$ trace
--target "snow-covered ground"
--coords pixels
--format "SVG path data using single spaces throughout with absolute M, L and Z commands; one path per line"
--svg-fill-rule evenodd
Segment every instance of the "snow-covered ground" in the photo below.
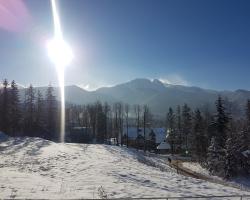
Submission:
M 78 198 L 100 198 L 101 194 L 106 195 L 110 198 L 127 197 L 157 197 L 180 196 L 203 195 L 217 195 L 250 194 L 240 190 L 184 176 L 178 174 L 171 168 L 166 165 L 166 161 L 158 157 L 146 157 L 141 153 L 121 147 L 102 145 L 70 144 L 60 144 L 37 138 L 27 138 L 10 138 L 0 143 L 0 198 L 27 198 L 31 199 L 38 198 L 55 198 L 59 199 Z

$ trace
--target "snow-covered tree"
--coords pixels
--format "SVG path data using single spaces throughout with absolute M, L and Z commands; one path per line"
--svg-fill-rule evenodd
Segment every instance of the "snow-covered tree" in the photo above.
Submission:
M 211 143 L 208 149 L 207 164 L 207 166 L 211 174 L 216 175 L 223 177 L 224 177 L 225 161 L 225 150 L 219 145 L 218 141 L 214 136 L 211 140 Z

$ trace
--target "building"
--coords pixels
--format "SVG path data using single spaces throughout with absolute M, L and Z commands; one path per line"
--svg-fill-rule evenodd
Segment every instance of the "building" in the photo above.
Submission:
M 157 146 L 162 142 L 166 140 L 166 135 L 165 128 L 145 128 L 145 140 L 146 138 L 145 145 L 147 150 L 156 150 L 156 146 Z M 137 132 L 137 127 L 128 127 L 124 127 L 123 132 L 123 143 L 126 144 L 127 138 L 127 131 L 128 133 L 128 142 L 129 146 L 134 147 L 138 147 L 136 148 L 143 149 L 144 147 L 144 128 L 139 128 Z
M 171 149 L 171 147 L 169 143 L 165 140 L 161 142 L 157 147 L 157 152 L 160 153 L 165 154 L 166 153 L 170 153 Z

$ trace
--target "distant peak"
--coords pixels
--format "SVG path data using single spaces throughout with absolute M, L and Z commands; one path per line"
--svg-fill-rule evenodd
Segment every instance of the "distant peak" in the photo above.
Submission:
M 131 82 L 145 82 L 149 83 L 151 81 L 149 79 L 143 78 L 137 78 L 130 81 Z
M 163 84 L 163 82 L 158 79 L 153 79 L 153 81 L 151 82 L 159 84 Z

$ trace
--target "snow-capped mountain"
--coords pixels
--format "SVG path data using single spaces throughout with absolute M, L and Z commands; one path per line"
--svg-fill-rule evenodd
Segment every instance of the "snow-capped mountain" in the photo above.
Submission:
M 204 89 L 197 87 L 191 87 L 187 86 L 166 84 L 157 79 L 152 80 L 146 79 L 134 79 L 134 80 L 111 87 L 104 87 L 100 88 L 95 91 L 88 91 L 76 86 L 66 86 L 65 91 L 66 101 L 75 104 L 81 104 L 92 103 L 98 100 L 102 102 L 106 102 L 111 103 L 119 101 L 133 105 L 136 104 L 147 104 L 155 114 L 163 115 L 167 112 L 169 107 L 175 108 L 178 105 L 182 105 L 186 103 L 193 108 L 197 108 L 213 110 L 214 108 L 214 103 L 219 95 L 231 101 L 231 108 L 232 113 L 239 116 L 239 115 L 243 114 L 244 106 L 246 103 L 247 99 L 250 99 L 250 91 L 243 90 L 229 91 L 219 91 Z M 45 96 L 46 87 L 35 88 L 41 91 Z M 55 95 L 59 98 L 59 89 L 55 87 Z M 25 89 L 21 89 L 21 97 L 23 97 Z

